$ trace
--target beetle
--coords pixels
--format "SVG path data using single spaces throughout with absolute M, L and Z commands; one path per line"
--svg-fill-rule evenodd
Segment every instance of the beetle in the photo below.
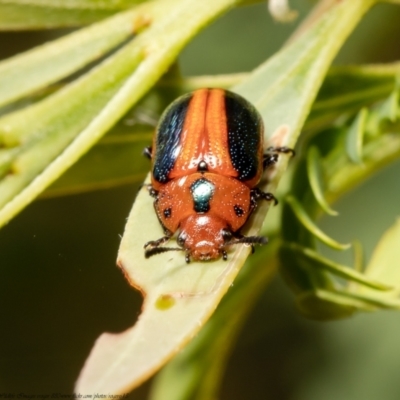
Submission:
M 259 199 L 278 202 L 271 193 L 265 193 L 256 187 L 260 180 L 264 169 L 276 163 L 279 153 L 294 153 L 288 147 L 269 148 L 265 154 L 263 148 L 263 124 L 261 116 L 252 104 L 238 94 L 222 89 L 200 89 L 177 98 L 165 111 L 161 117 L 154 136 L 152 146 L 145 149 L 144 154 L 152 160 L 151 183 L 148 187 L 149 193 L 154 199 L 154 208 L 165 234 L 161 239 L 147 242 L 145 246 L 145 258 L 164 252 L 176 250 L 186 251 L 186 263 L 191 259 L 205 261 L 220 258 L 227 259 L 227 247 L 241 243 L 252 245 L 267 243 L 267 238 L 260 236 L 242 236 L 240 230 L 256 207 Z M 178 230 L 177 243 L 179 247 L 162 247 Z

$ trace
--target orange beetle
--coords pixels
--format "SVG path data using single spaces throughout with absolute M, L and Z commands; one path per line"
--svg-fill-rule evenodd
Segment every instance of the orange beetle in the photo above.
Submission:
M 271 193 L 264 193 L 256 187 L 265 168 L 276 163 L 279 152 L 289 153 L 294 151 L 286 147 L 276 148 L 269 148 L 267 154 L 263 153 L 263 125 L 261 117 L 255 108 L 241 96 L 222 89 L 201 89 L 180 97 L 171 104 L 164 112 L 157 127 L 153 142 L 153 146 L 145 149 L 145 153 L 152 161 L 152 179 L 149 188 L 150 195 L 155 198 L 154 207 L 165 234 L 159 239 L 145 244 L 145 258 L 167 251 L 182 250 L 186 253 L 186 262 L 193 260 L 212 260 L 221 257 L 227 259 L 227 247 L 238 243 L 257 244 L 267 244 L 267 238 L 259 236 L 246 237 L 240 234 L 241 229 L 256 206 L 259 199 L 277 201 Z M 180 247 L 161 247 L 179 229 L 177 243 Z

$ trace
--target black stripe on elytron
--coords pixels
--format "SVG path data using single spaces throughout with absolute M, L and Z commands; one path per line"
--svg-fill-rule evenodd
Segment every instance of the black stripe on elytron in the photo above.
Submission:
M 194 206 L 194 210 L 199 213 L 205 213 L 209 211 L 210 207 L 210 201 L 214 193 L 215 189 L 215 185 L 206 179 L 204 178 L 200 178 L 192 183 L 190 187 L 191 193 L 193 198 Z
M 161 117 L 156 132 L 155 156 L 153 170 L 153 176 L 155 180 L 161 183 L 165 183 L 169 180 L 168 175 L 173 168 L 177 157 L 180 151 L 179 146 L 186 115 L 190 101 L 192 97 L 192 93 L 190 93 L 180 97 L 172 103 L 170 105 L 164 112 Z
M 228 135 L 228 145 L 231 161 L 233 166 L 238 173 L 237 179 L 241 181 L 246 181 L 251 179 L 256 176 L 260 161 L 258 155 L 258 150 L 260 145 L 262 130 L 262 119 L 255 107 L 242 97 L 226 90 L 225 95 L 225 101 Z

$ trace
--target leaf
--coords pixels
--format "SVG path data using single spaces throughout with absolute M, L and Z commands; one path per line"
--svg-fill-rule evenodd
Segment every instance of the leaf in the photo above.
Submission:
M 379 116 L 381 120 L 386 119 L 392 122 L 394 122 L 397 120 L 399 111 L 399 93 L 398 82 L 396 86 L 396 87 L 390 95 L 380 106 L 376 111 Z
M 9 4 L 37 6 L 48 8 L 71 9 L 108 9 L 115 10 L 127 8 L 146 0 L 111 0 L 113 1 L 105 0 L 0 0 L 0 3 Z
M 362 108 L 387 96 L 392 92 L 396 85 L 396 77 L 399 72 L 400 63 L 391 63 L 393 64 L 358 66 L 336 66 L 331 68 L 322 87 L 318 94 L 316 101 L 307 120 L 306 129 L 313 130 L 320 129 L 333 121 L 344 113 L 355 112 Z
M 83 392 L 92 391 L 112 393 L 123 393 L 141 383 L 176 353 L 194 336 L 209 317 L 237 274 L 249 253 L 249 248 L 240 245 L 230 253 L 227 263 L 221 260 L 210 263 L 191 263 L 190 267 L 185 264 L 182 254 L 165 253 L 146 260 L 143 253 L 143 244 L 148 240 L 153 240 L 162 235 L 162 230 L 153 211 L 146 190 L 142 189 L 134 205 L 126 227 L 119 254 L 119 264 L 132 284 L 145 293 L 144 308 L 137 325 L 120 335 L 103 334 L 97 341 L 78 381 L 77 390 Z M 340 46 L 371 3 L 357 0 L 338 3 L 295 42 L 287 47 L 258 69 L 247 81 L 236 87 L 237 92 L 243 95 L 253 102 L 261 112 L 266 124 L 269 136 L 274 132 L 274 143 L 290 145 L 294 144 L 329 65 Z M 263 203 L 252 218 L 251 225 L 243 233 L 254 234 L 261 228 L 268 205 Z M 262 189 L 274 190 L 286 166 L 288 160 L 282 157 L 271 178 L 271 183 Z M 216 4 L 215 0 L 206 7 Z
M 344 290 L 330 290 L 318 289 L 312 292 L 305 292 L 298 297 L 298 306 L 300 311 L 306 316 L 313 319 L 325 320 L 329 320 L 345 318 L 350 316 L 355 312 L 360 310 L 368 312 L 375 311 L 382 308 L 387 309 L 400 310 L 400 301 L 391 297 L 376 293 L 365 295 Z
M 368 109 L 364 108 L 360 110 L 348 131 L 346 141 L 346 147 L 347 153 L 351 161 L 355 163 L 362 164 L 362 154 L 363 140 L 365 131 L 365 127 L 368 115 Z
M 95 10 L 89 9 L 71 9 L 63 8 L 57 9 L 26 4 L 16 4 L 0 2 L 0 31 L 22 30 L 50 29 L 54 28 L 75 27 L 92 23 L 112 15 L 114 11 L 99 9 Z
M 335 249 L 340 250 L 344 250 L 349 248 L 351 244 L 342 244 L 334 240 L 327 235 L 318 228 L 315 223 L 306 212 L 302 206 L 294 196 L 288 196 L 285 201 L 291 208 L 297 218 L 302 225 L 312 234 L 321 241 L 327 245 Z
M 43 197 L 49 197 L 72 194 L 99 189 L 105 189 L 118 185 L 138 182 L 142 182 L 146 175 L 149 167 L 149 160 L 142 156 L 143 149 L 151 143 L 152 132 L 148 131 L 141 134 L 136 132 L 134 135 L 126 135 L 107 137 L 95 146 L 52 185 L 44 192 Z
M 373 311 L 377 308 L 358 299 L 350 297 L 339 292 L 321 289 L 310 292 L 305 292 L 298 296 L 296 304 L 303 315 L 311 319 L 326 321 L 351 317 L 356 311 L 361 309 L 365 311 Z
M 396 287 L 393 291 L 385 295 L 396 298 L 400 295 L 400 270 L 399 266 L 400 254 L 400 219 L 398 219 L 393 226 L 387 230 L 381 238 L 373 253 L 365 272 L 367 276 L 373 279 L 376 279 L 387 284 Z M 364 289 L 361 293 L 365 293 Z
M 111 129 L 93 148 L 43 193 L 42 197 L 49 197 L 73 194 L 92 190 L 109 188 L 118 185 L 142 182 L 148 171 L 150 164 L 149 160 L 143 156 L 143 149 L 150 145 L 157 119 L 166 106 L 176 97 L 176 89 L 162 88 L 153 89 Z
M 147 5 L 126 12 L 84 29 L 78 31 L 54 41 L 45 44 L 1 62 L 0 67 L 0 106 L 12 102 L 32 93 L 69 75 L 99 58 L 133 35 L 137 31 L 149 22 L 148 18 L 154 18 L 154 7 Z
M 323 176 L 321 156 L 317 147 L 310 147 L 307 154 L 307 169 L 308 177 L 310 185 L 315 198 L 322 209 L 328 214 L 334 216 L 339 214 L 330 207 L 324 196 L 323 187 Z
M 0 132 L 2 132 L 2 142 L 8 146 L 19 146 L 12 168 L 13 173 L 8 175 L 0 184 L 0 203 L 4 206 L 0 211 L 0 226 L 7 222 L 55 180 L 80 157 L 134 104 L 143 96 L 173 62 L 185 43 L 208 21 L 224 10 L 234 0 L 219 0 L 212 7 L 194 4 L 189 0 L 173 14 L 168 14 L 164 11 L 180 1 L 154 2 L 157 16 L 147 29 L 98 66 L 61 90 L 32 106 L 3 117 L 0 121 Z M 195 12 L 191 18 L 187 18 L 186 12 Z M 71 142 L 78 134 L 78 138 Z
M 317 253 L 316 251 L 310 248 L 303 247 L 294 243 L 284 244 L 293 252 L 295 257 L 299 258 L 299 263 L 303 265 L 307 269 L 321 269 L 331 273 L 337 276 L 348 280 L 353 281 L 374 289 L 384 291 L 390 290 L 392 288 L 378 281 L 370 279 L 363 274 L 349 267 L 340 264 L 326 258 Z
M 275 236 L 269 242 L 268 246 L 258 248 L 254 255 L 249 257 L 236 279 L 233 288 L 230 289 L 222 300 L 216 311 L 196 337 L 186 346 L 184 351 L 179 353 L 167 365 L 156 378 L 155 382 L 152 386 L 150 400 L 161 400 L 172 398 L 176 400 L 192 399 L 197 400 L 218 398 L 218 389 L 221 382 L 223 369 L 230 352 L 248 312 L 276 271 L 278 261 L 276 255 L 280 243 Z

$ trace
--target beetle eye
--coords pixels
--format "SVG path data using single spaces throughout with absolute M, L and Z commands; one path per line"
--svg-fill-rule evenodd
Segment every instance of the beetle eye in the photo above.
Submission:
M 183 247 L 187 236 L 186 235 L 184 232 L 181 232 L 177 238 L 177 244 L 181 247 Z
M 221 232 L 223 238 L 225 242 L 227 242 L 231 240 L 232 240 L 233 236 L 231 232 L 229 230 L 225 229 L 224 228 Z

